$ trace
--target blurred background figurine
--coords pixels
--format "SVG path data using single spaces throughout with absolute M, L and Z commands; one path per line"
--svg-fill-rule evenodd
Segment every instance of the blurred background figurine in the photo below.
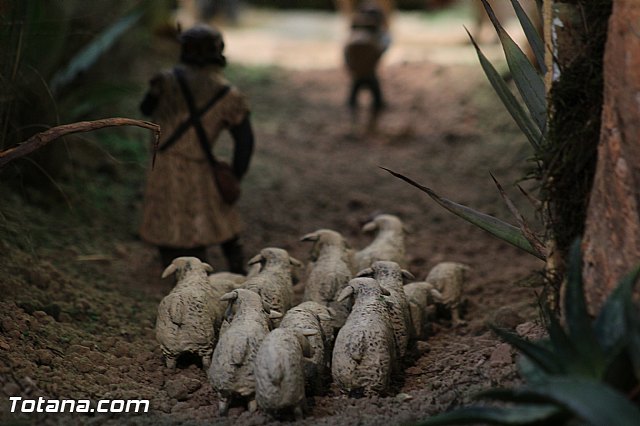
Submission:
M 363 88 L 370 92 L 372 100 L 370 116 L 368 126 L 369 131 L 375 130 L 378 115 L 384 106 L 384 101 L 380 82 L 377 74 L 377 70 L 380 59 L 389 46 L 391 41 L 388 29 L 387 17 L 381 6 L 376 1 L 365 1 L 360 3 L 351 18 L 351 30 L 344 49 L 345 63 L 351 78 L 351 85 L 348 102 L 352 117 L 352 124 L 356 124 L 358 113 L 358 97 Z
M 224 43 L 221 33 L 212 27 L 199 25 L 182 33 L 179 37 L 181 48 L 180 62 L 171 70 L 161 71 L 151 79 L 149 88 L 140 106 L 141 111 L 161 126 L 162 135 L 154 169 L 149 171 L 145 191 L 142 222 L 140 232 L 142 239 L 158 247 L 164 264 L 168 265 L 174 257 L 195 256 L 206 262 L 206 251 L 208 246 L 220 243 L 230 271 L 244 273 L 243 251 L 239 239 L 242 224 L 236 206 L 222 197 L 220 180 L 214 179 L 214 171 L 219 163 L 213 156 L 213 146 L 224 129 L 229 130 L 233 139 L 234 147 L 231 169 L 238 182 L 247 171 L 253 150 L 254 138 L 249 116 L 249 108 L 245 97 L 225 79 L 222 72 L 227 60 L 223 55 Z

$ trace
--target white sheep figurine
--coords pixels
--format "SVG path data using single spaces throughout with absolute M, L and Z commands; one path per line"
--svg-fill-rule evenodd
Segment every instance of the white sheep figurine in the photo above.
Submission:
M 432 283 L 424 281 L 407 283 L 403 288 L 406 295 L 409 306 L 411 320 L 412 324 L 410 336 L 411 340 L 426 340 L 429 334 L 429 321 L 435 317 L 435 302 L 442 302 L 442 296 L 435 288 Z
M 375 261 L 371 267 L 363 270 L 358 273 L 358 277 L 369 277 L 373 278 L 385 289 L 391 294 L 385 297 L 389 307 L 389 312 L 395 337 L 397 355 L 401 358 L 405 356 L 408 347 L 412 326 L 409 304 L 403 288 L 404 280 L 416 278 L 409 271 L 402 269 L 396 262 L 386 261 Z
M 308 337 L 313 353 L 312 357 L 304 359 L 304 367 L 306 388 L 309 394 L 321 394 L 325 390 L 330 366 L 331 354 L 334 338 L 333 311 L 328 307 L 312 301 L 306 301 L 290 309 L 283 318 L 280 324 L 280 328 L 302 329 L 315 330 L 317 333 Z
M 240 274 L 224 271 L 220 272 L 217 272 L 209 275 L 209 280 L 214 286 L 216 282 L 230 283 L 228 282 L 234 283 L 237 287 L 229 289 L 227 292 L 231 291 L 242 286 L 247 280 L 247 276 Z
M 287 411 L 293 411 L 296 420 L 301 420 L 304 414 L 305 402 L 305 396 L 304 359 L 311 356 L 314 352 L 306 336 L 316 335 L 317 330 L 312 330 L 292 328 L 278 328 L 270 332 L 261 343 L 254 362 L 254 372 L 256 387 L 256 401 L 259 408 L 264 411 L 273 415 L 283 414 Z
M 450 311 L 453 324 L 458 325 L 464 323 L 461 317 L 461 306 L 464 288 L 468 278 L 469 266 L 455 262 L 440 262 L 431 269 L 425 280 L 433 285 L 435 289 L 439 292 L 441 296 L 437 304 Z
M 210 381 L 219 398 L 219 415 L 227 415 L 230 401 L 234 398 L 240 398 L 248 400 L 248 408 L 252 413 L 257 408 L 254 397 L 255 391 L 255 380 L 253 372 L 255 356 L 262 341 L 270 331 L 270 318 L 281 317 L 279 313 L 272 311 L 256 292 L 240 288 L 224 295 L 221 299 L 234 306 L 233 310 L 227 310 L 227 314 L 232 313 L 233 317 L 227 319 L 229 325 L 226 331 L 221 335 L 212 357 L 208 375 Z
M 343 236 L 337 232 L 327 229 L 321 229 L 302 237 L 300 241 L 309 241 L 314 243 L 311 249 L 309 268 L 303 297 L 303 301 L 313 301 L 331 307 L 335 312 L 336 327 L 342 327 L 351 307 L 347 303 L 336 303 L 336 298 L 352 278 L 353 260 L 353 251 Z
M 215 293 L 207 278 L 207 273 L 213 271 L 211 266 L 194 257 L 178 257 L 162 272 L 162 279 L 176 273 L 177 282 L 171 292 L 163 298 L 159 305 L 155 327 L 156 338 L 160 345 L 168 368 L 175 369 L 177 358 L 183 353 L 190 352 L 200 356 L 205 370 L 209 365 L 210 360 L 216 341 L 216 331 L 219 326 L 222 314 Z
M 404 240 L 406 229 L 403 223 L 397 216 L 386 214 L 382 214 L 376 216 L 373 220 L 365 224 L 362 229 L 363 232 L 369 232 L 378 231 L 373 241 L 365 248 L 355 253 L 354 258 L 355 265 L 354 274 L 366 268 L 370 267 L 372 263 L 379 260 L 394 261 L 404 268 L 406 267 L 405 250 L 405 244 Z
M 345 324 L 340 330 L 335 341 L 332 362 L 332 376 L 334 381 L 342 391 L 352 396 L 368 396 L 386 393 L 390 384 L 391 373 L 395 368 L 396 357 L 395 350 L 395 340 L 386 302 L 382 296 L 390 293 L 380 286 L 377 281 L 371 278 L 362 277 L 352 279 L 349 284 L 342 292 L 338 300 L 354 297 L 355 301 L 353 308 Z
M 274 310 L 284 315 L 287 310 L 291 308 L 293 293 L 292 268 L 296 267 L 300 268 L 303 266 L 301 262 L 292 257 L 283 249 L 270 247 L 262 249 L 259 254 L 255 256 L 249 261 L 249 265 L 260 264 L 260 269 L 256 274 L 248 278 L 244 285 L 244 288 L 255 292 L 260 295 L 265 302 Z M 273 325 L 277 327 L 280 321 L 276 320 Z

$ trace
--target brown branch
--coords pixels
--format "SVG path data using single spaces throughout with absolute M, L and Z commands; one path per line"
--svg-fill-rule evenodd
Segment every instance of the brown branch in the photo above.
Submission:
M 155 164 L 155 156 L 158 147 L 160 134 L 160 128 L 158 124 L 140 120 L 125 118 L 109 118 L 92 121 L 87 121 L 79 122 L 57 126 L 37 134 L 20 144 L 0 152 L 0 169 L 11 161 L 29 154 L 57 139 L 70 134 L 97 130 L 102 128 L 120 126 L 135 126 L 148 129 L 153 131 L 155 136 L 154 145 L 154 151 L 152 164 Z

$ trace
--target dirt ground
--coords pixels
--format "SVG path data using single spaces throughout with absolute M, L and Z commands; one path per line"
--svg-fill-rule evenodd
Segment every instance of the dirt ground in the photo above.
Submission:
M 236 84 L 250 96 L 257 146 L 239 206 L 247 226 L 243 238 L 247 257 L 267 246 L 282 247 L 299 260 L 307 260 L 309 247 L 298 238 L 321 227 L 341 231 L 355 248 L 365 247 L 372 238 L 360 232 L 360 227 L 375 211 L 397 214 L 410 228 L 406 243 L 410 271 L 421 280 L 438 261 L 459 261 L 473 268 L 464 292 L 466 300 L 465 325 L 454 327 L 445 318 L 436 322 L 428 342 L 420 342 L 404 364 L 402 374 L 394 378 L 392 393 L 385 397 L 352 399 L 332 388 L 327 395 L 309 398 L 309 416 L 299 424 L 381 425 L 410 423 L 469 401 L 472 394 L 493 385 L 508 385 L 517 380 L 513 352 L 490 332 L 486 324 L 492 321 L 529 336 L 536 336 L 539 261 L 499 241 L 443 210 L 424 194 L 387 173 L 380 165 L 407 175 L 453 200 L 511 221 L 488 173 L 493 173 L 520 205 L 526 205 L 512 185 L 523 176 L 529 154 L 526 143 L 488 86 L 477 64 L 423 59 L 385 62 L 380 74 L 388 105 L 374 134 L 363 132 L 366 109 L 354 127 L 344 106 L 348 82 L 345 72 L 337 66 L 319 69 L 275 68 L 239 75 Z M 0 329 L 0 420 L 14 424 L 181 424 L 259 425 L 279 423 L 262 413 L 250 414 L 239 407 L 232 408 L 228 418 L 218 417 L 216 400 L 204 371 L 195 364 L 184 364 L 174 372 L 165 368 L 153 331 L 158 302 L 171 290 L 172 282 L 160 279 L 161 269 L 155 250 L 133 237 L 110 240 L 100 227 L 86 232 L 105 243 L 99 256 L 78 244 L 55 250 L 33 248 L 18 250 L 14 241 L 0 241 L 1 318 Z M 17 394 L 26 398 L 123 399 L 150 399 L 150 413 L 135 415 L 75 414 L 71 416 L 37 414 L 9 415 L 9 397 Z M 140 199 L 133 199 L 126 222 L 133 228 L 138 220 Z M 218 271 L 226 267 L 219 249 L 210 249 L 210 262 Z M 52 234 L 65 232 L 65 223 L 54 223 Z M 303 280 L 294 289 L 301 295 Z

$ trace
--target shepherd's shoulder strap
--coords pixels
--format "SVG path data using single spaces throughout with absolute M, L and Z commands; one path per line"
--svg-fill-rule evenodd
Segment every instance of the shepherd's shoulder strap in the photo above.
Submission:
M 200 118 L 228 93 L 231 88 L 229 85 L 224 85 L 201 109 L 197 110 L 194 103 L 192 95 L 184 79 L 184 72 L 179 68 L 175 68 L 174 73 L 181 88 L 184 97 L 190 112 L 190 117 L 177 126 L 173 134 L 165 141 L 163 145 L 159 147 L 159 151 L 164 151 L 174 144 L 193 124 L 196 130 L 198 134 L 199 132 L 193 118 L 200 124 Z M 206 133 L 205 135 L 205 143 L 206 141 Z

